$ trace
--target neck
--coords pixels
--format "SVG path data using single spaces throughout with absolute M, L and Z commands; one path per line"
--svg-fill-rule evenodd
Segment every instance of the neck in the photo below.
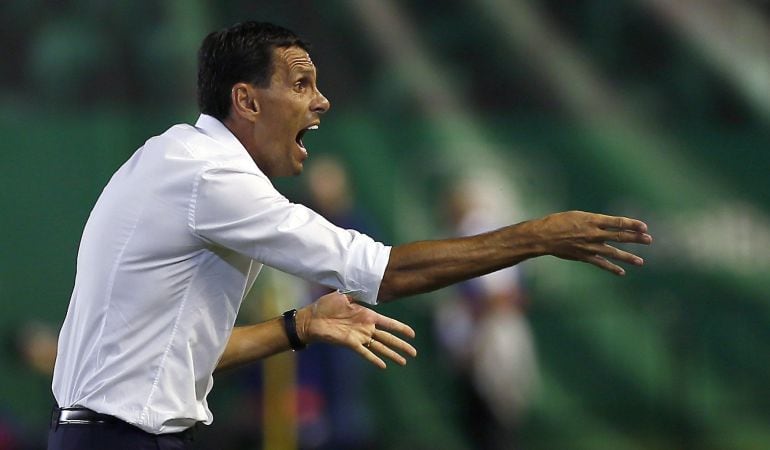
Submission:
M 234 135 L 247 151 L 253 160 L 258 164 L 256 141 L 249 125 L 248 122 L 231 117 L 233 116 L 229 116 L 222 121 L 226 128 Z

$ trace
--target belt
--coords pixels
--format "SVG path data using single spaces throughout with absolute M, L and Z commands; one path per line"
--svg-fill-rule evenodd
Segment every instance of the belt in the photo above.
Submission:
M 52 429 L 56 429 L 60 425 L 89 425 L 104 424 L 117 425 L 135 428 L 136 427 L 114 416 L 99 413 L 84 407 L 73 407 L 61 408 L 54 406 L 51 422 Z M 176 436 L 185 440 L 193 441 L 195 432 L 198 424 L 182 432 L 167 434 L 163 436 Z
M 52 423 L 61 425 L 68 424 L 80 424 L 84 425 L 95 424 L 109 424 L 126 423 L 121 420 L 113 416 L 99 413 L 86 408 L 78 407 L 73 407 L 69 408 L 55 408 Z

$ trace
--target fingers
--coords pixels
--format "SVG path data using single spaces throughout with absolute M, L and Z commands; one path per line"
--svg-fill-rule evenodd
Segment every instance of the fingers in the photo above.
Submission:
M 629 230 L 641 233 L 647 233 L 648 229 L 647 225 L 643 222 L 638 220 L 624 217 L 603 215 L 601 214 L 595 214 L 599 219 L 599 227 L 603 229 Z
M 604 244 L 595 250 L 598 256 L 599 255 L 623 262 L 638 266 L 642 266 L 644 264 L 644 260 L 636 255 L 619 249 L 607 244 Z
M 386 368 L 386 363 L 375 354 L 376 353 L 397 363 L 402 366 L 406 365 L 407 359 L 399 353 L 403 353 L 411 357 L 416 357 L 417 351 L 413 346 L 396 336 L 388 332 L 381 330 L 375 330 L 369 340 L 354 347 L 355 350 L 368 361 L 382 369 Z
M 411 357 L 415 357 L 417 354 L 417 350 L 412 345 L 396 336 L 393 335 L 385 331 L 380 330 L 376 330 L 373 335 L 373 340 L 371 343 L 370 348 L 376 344 L 382 344 L 376 346 L 376 349 L 386 348 L 398 350 L 400 353 L 404 353 Z M 388 356 L 387 354 L 383 354 L 383 356 Z M 389 358 L 395 361 L 397 359 Z
M 620 276 L 625 276 L 625 270 L 621 267 L 617 265 L 598 255 L 593 255 L 584 259 L 585 262 L 592 264 L 598 267 Z
M 385 362 L 375 354 L 375 352 L 392 361 L 399 365 L 406 366 L 406 359 L 382 341 L 371 338 L 367 343 L 356 346 L 354 350 L 366 360 L 373 364 L 381 369 L 387 368 Z M 417 355 L 417 350 L 413 347 L 400 339 L 384 331 L 379 331 L 388 336 L 380 336 L 378 339 L 399 341 L 396 346 L 402 351 L 413 357 Z
M 366 360 L 373 364 L 381 369 L 385 369 L 387 367 L 384 361 L 378 357 L 368 348 L 362 344 L 353 348 L 354 350 Z
M 396 332 L 409 338 L 415 338 L 415 332 L 412 328 L 405 324 L 389 317 L 379 314 L 378 314 L 376 326 L 381 329 L 385 329 Z
M 406 358 L 396 352 L 382 343 L 378 341 L 373 341 L 368 347 L 370 351 L 375 352 L 393 361 L 402 366 L 406 365 Z
M 652 236 L 646 233 L 623 230 L 604 230 L 599 238 L 606 241 L 613 241 L 623 243 L 632 243 L 648 245 L 652 243 Z
M 606 231 L 600 237 L 605 240 L 609 240 L 618 242 L 643 244 L 648 245 L 652 243 L 652 236 L 647 233 L 648 229 L 647 225 L 643 222 L 638 220 L 622 217 L 601 215 L 597 214 L 598 220 L 597 225 L 600 229 Z
M 643 259 L 633 254 L 607 244 L 613 242 L 648 245 L 652 243 L 653 239 L 649 233 L 647 224 L 641 221 L 625 217 L 612 216 L 574 211 L 548 216 L 553 219 L 549 226 L 566 229 L 567 237 L 562 239 L 556 239 L 555 251 L 549 254 L 565 259 L 583 261 L 618 275 L 624 275 L 626 271 L 614 262 L 626 263 L 638 266 L 644 265 Z
M 642 266 L 645 262 L 642 258 L 636 255 L 605 244 L 591 246 L 588 248 L 589 254 L 582 260 L 619 275 L 625 275 L 625 270 L 608 260 L 608 258 L 618 261 L 638 266 Z

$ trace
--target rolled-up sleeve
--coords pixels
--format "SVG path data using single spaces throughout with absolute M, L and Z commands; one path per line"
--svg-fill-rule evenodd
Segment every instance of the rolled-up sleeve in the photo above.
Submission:
M 388 261 L 391 248 L 357 231 L 339 228 L 312 210 L 302 205 L 292 203 L 279 193 L 264 175 L 227 167 L 206 167 L 196 179 L 189 208 L 189 225 L 193 233 L 211 243 L 242 253 L 264 264 L 305 279 L 347 292 L 358 301 L 375 304 L 380 284 Z

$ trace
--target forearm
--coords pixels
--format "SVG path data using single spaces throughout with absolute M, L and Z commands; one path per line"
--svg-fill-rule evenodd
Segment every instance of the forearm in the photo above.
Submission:
M 393 247 L 378 295 L 380 301 L 386 301 L 403 296 L 426 292 L 501 269 L 518 263 L 526 259 L 543 254 L 542 239 L 534 232 L 528 221 L 486 233 L 468 237 L 441 240 L 421 241 Z
M 216 367 L 216 371 L 239 366 L 276 354 L 289 349 L 288 339 L 283 329 L 280 317 L 264 322 L 247 326 L 235 327 L 224 351 Z
M 647 225 L 635 219 L 576 211 L 568 211 L 505 227 L 491 232 L 469 237 L 434 241 L 422 241 L 394 247 L 391 251 L 390 259 L 385 271 L 378 295 L 379 300 L 386 301 L 403 296 L 430 291 L 461 281 L 495 271 L 518 263 L 526 259 L 543 255 L 551 255 L 564 259 L 588 263 L 618 275 L 625 275 L 625 270 L 611 261 L 617 261 L 639 266 L 643 265 L 643 260 L 636 255 L 612 246 L 609 242 L 631 243 L 649 245 L 653 239 L 647 232 Z
M 334 292 L 323 296 L 313 303 L 298 310 L 295 317 L 297 338 L 303 343 L 323 342 L 348 347 L 378 367 L 385 368 L 386 364 L 377 354 L 401 365 L 407 364 L 404 355 L 414 357 L 417 351 L 409 344 L 392 333 L 396 333 L 409 338 L 414 338 L 414 332 L 409 326 L 355 303 L 348 297 L 338 292 Z M 254 325 L 239 327 L 234 329 L 217 366 L 216 371 L 235 367 L 274 355 L 290 348 L 288 336 L 283 323 L 283 318 L 279 317 Z
M 235 327 L 215 370 L 219 371 L 250 363 L 290 349 L 289 342 L 281 316 L 253 325 Z M 298 310 L 296 320 L 298 333 L 303 342 L 307 342 L 305 331 L 309 317 L 308 307 Z

